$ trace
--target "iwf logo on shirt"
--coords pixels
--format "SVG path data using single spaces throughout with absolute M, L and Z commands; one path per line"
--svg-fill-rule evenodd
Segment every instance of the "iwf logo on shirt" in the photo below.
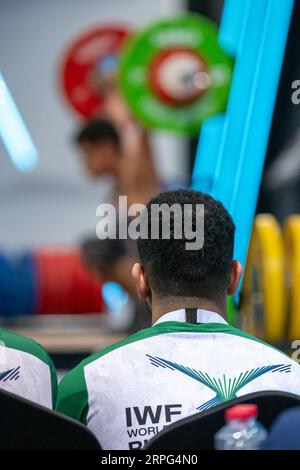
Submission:
M 127 437 L 129 438 L 128 445 L 130 450 L 141 449 L 149 439 L 165 428 L 167 425 L 171 424 L 174 418 L 178 419 L 178 415 L 181 415 L 182 404 L 157 404 L 156 406 L 148 405 L 140 407 L 137 406 L 125 408 L 126 416 Z M 161 422 L 166 423 L 164 426 Z
M 214 391 L 216 395 L 210 400 L 200 405 L 196 408 L 199 412 L 205 410 L 220 403 L 228 401 L 237 398 L 236 394 L 245 386 L 259 377 L 268 373 L 282 372 L 289 373 L 291 370 L 291 364 L 281 364 L 258 367 L 242 372 L 237 377 L 229 377 L 223 374 L 222 378 L 214 377 L 205 372 L 184 366 L 171 361 L 166 360 L 162 358 L 154 356 L 146 355 L 153 366 L 180 372 L 199 382 Z

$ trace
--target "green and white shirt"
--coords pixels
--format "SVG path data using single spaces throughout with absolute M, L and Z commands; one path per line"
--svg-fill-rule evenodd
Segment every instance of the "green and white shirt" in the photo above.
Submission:
M 55 407 L 57 391 L 57 377 L 55 368 L 47 352 L 37 343 L 33 340 L 19 335 L 8 330 L 0 329 L 0 388 L 51 409 Z
M 300 395 L 300 367 L 288 357 L 272 347 L 241 331 L 230 326 L 218 314 L 202 310 L 197 310 L 197 324 L 185 322 L 186 314 L 185 309 L 165 314 L 151 327 L 135 334 L 126 339 L 103 350 L 86 359 L 64 377 L 59 386 L 57 406 L 57 410 L 86 424 L 96 436 L 104 449 L 139 449 L 152 437 L 166 426 L 180 419 L 211 407 L 217 404 L 252 392 L 273 390 L 289 392 Z

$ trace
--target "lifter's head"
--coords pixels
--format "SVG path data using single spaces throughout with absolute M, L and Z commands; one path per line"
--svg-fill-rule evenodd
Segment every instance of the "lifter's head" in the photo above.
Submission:
M 130 275 L 134 259 L 126 247 L 124 240 L 114 239 L 107 239 L 101 240 L 97 238 L 91 238 L 84 241 L 81 246 L 81 252 L 84 262 L 88 269 L 89 269 L 104 282 L 118 282 L 131 296 L 136 297 L 137 295 L 133 279 Z
M 96 119 L 85 124 L 79 131 L 75 137 L 76 142 L 80 147 L 85 167 L 89 174 L 94 177 L 99 177 L 105 174 L 114 173 L 119 162 L 120 154 L 119 137 L 116 129 L 110 122 L 104 119 Z
M 139 237 L 138 242 L 140 261 L 133 266 L 133 275 L 139 295 L 142 300 L 150 300 L 152 304 L 152 312 L 155 318 L 171 310 L 192 307 L 213 310 L 225 315 L 226 311 L 226 294 L 231 295 L 235 293 L 242 273 L 242 268 L 239 262 L 233 260 L 234 237 L 235 227 L 230 215 L 220 202 L 205 194 L 192 190 L 178 190 L 164 192 L 150 200 L 142 217 L 148 219 L 148 239 Z M 183 217 L 170 211 L 170 239 L 163 239 L 160 231 L 158 240 L 150 237 L 151 228 L 155 223 L 164 224 L 160 213 L 153 217 L 152 206 L 164 204 L 170 207 L 175 204 L 179 205 Z M 191 207 L 187 221 L 194 231 L 200 227 L 204 230 L 203 246 L 199 249 L 187 249 L 186 243 L 192 240 L 187 238 L 184 223 L 184 211 Z M 181 217 L 179 221 L 182 227 L 182 236 L 179 240 L 174 237 L 176 225 L 173 221 L 177 221 Z M 202 215 L 200 210 L 197 214 L 197 205 L 204 208 L 204 228 L 197 218 Z

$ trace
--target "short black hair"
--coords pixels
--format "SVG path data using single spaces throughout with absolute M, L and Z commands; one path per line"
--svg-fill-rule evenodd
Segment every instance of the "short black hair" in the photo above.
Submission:
M 95 237 L 86 239 L 81 243 L 81 252 L 84 262 L 87 266 L 96 268 L 97 269 L 106 266 L 108 267 L 111 266 L 118 260 L 126 254 L 126 248 L 123 240 L 113 239 L 109 239 L 109 238 L 102 240 Z
M 96 118 L 98 119 L 91 120 L 84 124 L 79 130 L 75 136 L 75 141 L 79 144 L 88 142 L 86 143 L 98 144 L 108 140 L 114 142 L 119 148 L 119 136 L 117 131 L 113 124 L 109 121 L 103 118 Z
M 217 300 L 229 284 L 233 255 L 235 226 L 231 217 L 228 212 L 221 203 L 210 196 L 194 190 L 182 189 L 163 192 L 150 200 L 145 213 L 148 220 L 148 231 L 149 237 L 146 239 L 141 236 L 137 241 L 140 260 L 148 275 L 150 286 L 158 296 L 190 296 L 213 300 Z M 196 229 L 196 205 L 200 204 L 204 205 L 204 243 L 201 249 L 186 250 L 186 244 L 187 240 L 184 235 L 179 239 L 174 238 L 174 216 L 170 218 L 170 239 L 162 239 L 160 230 L 159 239 L 151 239 L 150 233 L 151 223 L 151 208 L 153 204 L 166 204 L 170 207 L 174 204 L 179 204 L 182 208 L 186 203 L 192 206 L 192 230 Z M 158 215 L 161 230 L 162 216 Z

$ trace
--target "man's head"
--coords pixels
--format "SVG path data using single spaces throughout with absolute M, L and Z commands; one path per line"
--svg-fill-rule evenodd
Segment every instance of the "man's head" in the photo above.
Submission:
M 237 261 L 233 261 L 234 235 L 235 227 L 231 217 L 222 204 L 206 194 L 191 190 L 177 190 L 162 193 L 150 200 L 147 206 L 148 232 L 149 238 L 138 238 L 138 247 L 141 264 L 135 263 L 133 270 L 133 274 L 140 297 L 145 300 L 151 299 L 157 303 L 183 304 L 177 308 L 191 307 L 185 303 L 200 302 L 193 307 L 201 307 L 200 303 L 201 299 L 208 304 L 224 307 L 226 300 L 226 294 L 233 294 L 237 288 L 242 270 L 241 266 Z M 182 212 L 182 237 L 178 239 L 174 238 L 174 218 L 171 211 L 170 239 L 162 239 L 160 230 L 159 239 L 151 239 L 151 227 L 156 222 L 151 216 L 151 206 L 165 204 L 170 207 L 175 204 L 179 204 Z M 193 230 L 200 225 L 196 223 L 196 205 L 204 205 L 204 242 L 201 249 L 187 249 L 186 243 L 190 241 L 185 236 L 183 211 L 191 207 L 189 220 Z M 159 221 L 161 226 L 162 219 L 159 214 Z
M 134 259 L 129 252 L 123 240 L 115 239 L 107 239 L 101 240 L 97 238 L 91 238 L 84 241 L 81 246 L 81 252 L 84 263 L 90 270 L 104 282 L 117 282 L 130 294 L 134 297 L 137 297 L 134 281 L 131 275 L 130 276 Z
M 119 240 L 113 240 L 109 239 L 101 240 L 97 238 L 91 238 L 84 241 L 81 246 L 81 252 L 85 265 L 94 271 L 103 281 L 114 281 L 113 277 L 113 273 L 118 261 L 126 255 L 126 249 L 124 243 Z
M 76 135 L 75 139 L 81 150 L 85 167 L 89 174 L 94 177 L 98 177 L 105 174 L 114 173 L 118 164 L 120 156 L 119 139 L 118 133 L 114 127 L 109 121 L 102 119 L 96 119 L 85 124 Z

